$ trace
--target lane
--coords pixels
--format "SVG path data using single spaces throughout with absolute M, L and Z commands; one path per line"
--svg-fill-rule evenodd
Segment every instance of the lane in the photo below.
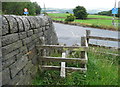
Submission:
M 120 34 L 120 31 L 119 33 L 115 31 L 104 30 L 93 28 L 82 27 L 78 26 L 68 25 L 58 23 L 54 23 L 55 29 L 57 33 L 59 42 L 62 43 L 66 43 L 64 44 L 71 45 L 76 44 L 80 45 L 80 40 L 81 36 L 85 36 L 85 31 L 87 30 L 91 30 L 91 35 L 93 36 L 108 37 L 116 38 L 120 38 L 120 37 L 117 36 Z M 110 41 L 96 40 L 90 40 L 90 43 L 101 45 L 105 46 L 118 47 L 118 42 Z
M 59 42 L 62 43 L 64 43 L 68 45 L 79 44 L 80 46 L 80 37 L 83 36 L 84 36 L 85 32 L 86 31 L 81 28 L 83 27 L 80 28 L 75 26 L 63 25 L 65 24 L 54 23 L 55 29 L 57 33 Z

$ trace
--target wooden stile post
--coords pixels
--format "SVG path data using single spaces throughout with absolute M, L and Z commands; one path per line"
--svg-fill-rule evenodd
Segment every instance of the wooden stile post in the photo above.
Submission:
M 45 45 L 45 38 L 44 37 L 40 37 L 41 43 L 41 45 Z M 42 49 L 41 50 L 41 56 L 45 56 L 45 52 L 44 51 L 46 50 Z
M 43 49 L 40 49 L 40 56 L 43 57 L 41 56 L 46 56 L 46 53 L 45 49 L 41 48 Z M 40 37 L 41 43 L 41 45 L 45 45 L 45 38 L 44 37 Z M 41 58 L 40 60 L 40 68 L 42 71 L 42 65 L 45 63 L 43 62 L 42 62 Z
M 89 45 L 89 38 L 87 37 L 89 37 L 91 32 L 89 31 L 91 30 L 86 30 L 86 32 L 87 42 Z
M 60 76 L 64 78 L 65 78 L 65 62 L 61 62 L 61 69 Z M 64 51 L 62 54 L 62 58 L 65 58 L 66 57 L 66 53 Z
M 88 47 L 87 41 L 86 37 L 81 37 L 81 46 L 84 46 Z M 87 52 L 85 51 L 81 51 L 81 58 L 87 59 Z M 83 68 L 86 68 L 86 64 L 81 64 L 82 69 Z

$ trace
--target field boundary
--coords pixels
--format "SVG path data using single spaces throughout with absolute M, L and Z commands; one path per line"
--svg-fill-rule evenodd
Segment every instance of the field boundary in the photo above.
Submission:
M 92 24 L 94 25 L 90 24 L 83 23 L 73 22 L 69 22 L 67 23 L 63 21 L 58 20 L 54 20 L 53 18 L 53 22 L 58 23 L 66 24 L 70 25 L 79 26 L 85 27 L 98 28 L 104 30 L 117 31 L 119 31 L 119 28 L 118 30 L 114 27 L 109 27 L 109 28 L 105 26 L 104 29 L 102 26 L 96 25 Z M 106 27 L 106 28 L 105 29 L 105 27 Z
M 88 19 L 95 19 L 106 20 L 113 20 L 112 18 L 85 18 Z M 51 15 L 51 18 L 67 18 L 65 17 L 52 17 Z M 115 20 L 119 20 L 120 19 L 115 19 Z

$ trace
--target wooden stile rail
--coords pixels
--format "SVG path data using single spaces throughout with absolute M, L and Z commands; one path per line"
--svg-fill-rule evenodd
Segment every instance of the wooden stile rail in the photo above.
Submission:
M 98 45 L 89 43 L 89 39 L 93 39 L 102 40 L 113 41 L 120 42 L 120 39 L 119 38 L 115 38 L 105 37 L 93 36 L 90 35 L 91 31 L 90 30 L 86 30 L 86 36 L 88 44 L 88 45 L 92 46 L 96 46 L 109 48 L 120 49 L 118 46 L 118 48 L 114 47 L 110 47 Z
M 42 62 L 43 61 L 47 61 L 58 62 L 68 62 L 79 61 L 81 63 L 86 64 L 87 63 L 87 59 L 83 58 L 67 58 L 55 57 L 49 57 L 43 56 L 45 57 L 41 57 Z
M 120 39 L 118 38 L 114 38 L 104 37 L 94 36 L 90 36 L 90 32 L 91 34 L 90 30 L 86 30 L 86 36 L 89 43 L 89 39 L 95 39 L 102 40 L 115 41 L 120 42 Z
M 88 49 L 88 47 L 84 46 L 79 47 L 81 46 L 67 46 L 55 45 L 37 45 L 37 47 L 40 47 L 45 49 L 48 48 L 56 48 L 54 49 L 59 48 L 63 49 L 64 48 L 68 50 L 77 49 L 79 49 L 81 51 L 87 51 Z
M 48 66 L 44 65 L 41 67 L 45 69 L 43 70 L 59 70 L 60 72 L 61 67 L 59 66 Z M 83 72 L 87 71 L 87 68 L 81 68 L 69 67 L 65 67 L 66 70 L 75 71 L 79 71 Z
M 113 38 L 105 37 L 92 36 L 87 36 L 87 38 L 92 39 L 96 39 L 103 40 L 116 41 L 120 41 L 120 39 Z

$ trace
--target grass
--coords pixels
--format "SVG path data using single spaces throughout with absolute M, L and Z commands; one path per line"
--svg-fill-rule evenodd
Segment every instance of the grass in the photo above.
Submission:
M 67 17 L 68 14 L 64 13 L 49 13 L 48 15 L 52 17 Z
M 96 19 L 98 20 L 92 19 L 90 20 L 75 20 L 75 22 L 85 23 L 92 24 L 103 25 L 107 25 L 112 26 L 112 20 L 104 20 Z
M 112 18 L 110 19 L 114 18 L 112 16 L 108 16 L 96 15 L 88 15 L 88 18 L 109 18 L 107 19 Z
M 49 13 L 48 15 L 52 17 L 67 17 L 68 14 L 64 13 Z M 107 19 L 112 18 L 110 19 L 114 18 L 112 16 L 108 16 L 96 15 L 88 15 L 87 19 L 88 18 L 109 18 Z
M 82 20 L 78 19 L 80 20 L 77 19 L 73 22 L 76 23 L 80 23 L 82 27 L 83 26 L 92 27 L 104 29 L 117 30 L 118 30 L 118 26 L 117 28 L 118 24 L 116 27 L 112 25 L 112 20 L 109 20 L 113 18 L 111 16 L 107 16 L 95 15 L 88 15 L 88 18 L 100 18 L 98 19 L 92 19 Z M 48 14 L 51 18 L 52 16 L 53 21 L 54 20 L 64 21 L 66 17 L 68 14 L 62 13 L 50 13 Z M 115 20 L 116 23 L 118 23 L 118 20 Z M 104 19 L 99 19 L 101 18 L 106 18 Z
M 61 78 L 59 74 L 61 73 L 58 71 L 47 71 L 39 72 L 37 76 L 36 75 L 36 79 L 33 81 L 33 85 L 118 85 L 118 64 L 117 59 L 120 57 L 117 57 L 105 54 L 104 55 L 102 54 L 97 54 L 91 51 L 91 52 L 88 53 L 88 59 L 89 57 L 87 68 L 88 66 L 88 69 L 86 73 L 82 73 L 78 71 L 74 72 L 67 72 L 67 74 L 66 78 Z M 70 63 L 66 65 L 73 66 L 79 67 L 79 65 L 81 64 L 77 63 Z M 105 49 L 105 51 L 110 52 L 112 52 L 112 51 L 113 50 L 108 51 L 110 50 L 108 49 L 102 48 L 103 51 Z M 51 56 L 60 56 L 60 54 L 56 54 L 58 53 L 55 54 Z M 114 52 L 116 53 L 119 51 L 113 51 L 114 54 Z M 93 48 L 99 50 L 98 46 L 97 48 Z M 79 52 L 75 53 L 78 55 L 79 54 Z M 72 55 L 71 57 L 73 57 Z M 78 56 L 76 56 L 78 57 L 80 56 Z M 59 66 L 59 63 L 58 64 Z

